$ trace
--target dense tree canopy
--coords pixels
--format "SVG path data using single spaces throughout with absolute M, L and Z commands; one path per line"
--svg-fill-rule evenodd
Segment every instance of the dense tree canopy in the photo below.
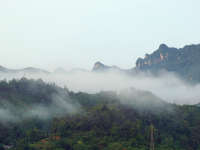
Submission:
M 154 145 L 155 150 L 170 149 L 191 149 L 195 150 L 200 149 L 200 118 L 200 109 L 198 105 L 184 105 L 182 106 L 165 102 L 150 92 L 146 91 L 138 90 L 132 87 L 123 90 L 118 93 L 114 91 L 104 91 L 94 94 L 89 94 L 81 92 L 76 93 L 69 91 L 66 87 L 62 88 L 53 83 L 44 83 L 41 78 L 37 80 L 22 78 L 19 80 L 14 79 L 8 82 L 4 80 L 0 82 L 0 111 L 1 115 L 0 132 L 0 137 L 1 145 L 12 145 L 17 149 L 49 149 L 92 150 L 100 149 L 109 150 L 125 149 L 129 150 L 149 149 L 150 145 L 151 132 L 150 125 L 153 124 Z

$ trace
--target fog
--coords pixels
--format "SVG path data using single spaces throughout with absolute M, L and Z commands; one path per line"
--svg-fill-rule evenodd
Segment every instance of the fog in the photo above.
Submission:
M 4 122 L 10 121 L 14 122 L 18 122 L 35 117 L 37 117 L 41 119 L 49 119 L 55 116 L 60 117 L 67 115 L 65 114 L 78 113 L 77 110 L 79 107 L 79 112 L 83 112 L 85 110 L 81 109 L 80 110 L 80 105 L 75 101 L 73 101 L 73 105 L 70 98 L 62 97 L 62 96 L 61 92 L 59 95 L 53 94 L 52 96 L 51 94 L 52 104 L 51 106 L 44 106 L 40 104 L 33 105 L 31 108 L 27 106 L 28 107 L 22 108 L 20 106 L 20 108 L 10 103 L 5 99 L 1 99 L 1 105 L 4 107 L 0 108 L 0 121 L 6 123 Z
M 101 91 L 105 91 L 110 90 L 119 91 L 124 88 L 131 87 L 135 87 L 136 89 L 145 90 L 149 91 L 153 93 L 157 96 L 168 102 L 180 104 L 195 104 L 200 102 L 200 84 L 195 85 L 190 85 L 173 73 L 170 73 L 165 71 L 161 72 L 159 77 L 155 77 L 148 72 L 142 72 L 137 74 L 132 77 L 124 74 L 120 74 L 112 71 L 108 72 L 101 73 L 81 71 L 76 72 L 67 74 L 53 74 L 49 75 L 41 74 L 26 74 L 26 78 L 30 79 L 31 78 L 35 79 L 42 78 L 43 81 L 47 83 L 53 82 L 62 88 L 66 85 L 69 90 L 75 92 L 80 92 L 78 91 L 89 93 L 97 93 Z M 2 79 L 10 80 L 14 78 L 19 78 L 23 77 L 23 73 L 19 74 L 1 74 L 0 80 L 4 80 Z

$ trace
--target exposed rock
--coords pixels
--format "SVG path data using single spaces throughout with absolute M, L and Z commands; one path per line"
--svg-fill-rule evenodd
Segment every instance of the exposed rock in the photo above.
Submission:
M 151 54 L 146 54 L 144 59 L 139 58 L 136 62 L 136 68 L 138 68 L 143 71 L 149 70 L 150 71 L 154 74 L 158 74 L 159 70 L 164 69 L 168 71 L 172 71 L 176 73 L 180 76 L 188 80 L 192 77 L 192 81 L 196 82 L 196 81 L 200 82 L 200 75 L 199 77 L 200 71 L 200 55 L 197 55 L 200 50 L 200 44 L 196 45 L 188 45 L 183 48 L 179 48 L 179 49 L 173 47 L 169 47 L 164 44 L 159 45 L 159 49 L 155 51 Z
M 96 62 L 94 65 L 93 69 L 91 70 L 93 71 L 106 70 L 110 68 L 112 67 L 110 67 L 105 65 L 99 62 Z
M 160 53 L 160 58 L 162 62 L 163 60 L 163 56 L 161 52 Z
M 140 61 L 137 67 L 139 68 L 140 66 Z
M 126 74 L 131 76 L 133 74 L 133 70 L 129 69 L 131 70 L 124 70 L 118 67 L 113 65 L 114 66 L 109 66 L 105 65 L 100 62 L 96 62 L 94 65 L 94 66 L 92 70 L 92 71 L 99 72 L 105 72 L 110 71 L 122 74 Z

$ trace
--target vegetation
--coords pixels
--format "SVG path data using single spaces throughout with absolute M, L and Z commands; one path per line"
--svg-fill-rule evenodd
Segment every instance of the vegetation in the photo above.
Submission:
M 200 44 L 196 45 L 188 45 L 183 48 L 178 49 L 176 48 L 170 48 L 165 45 L 166 44 L 161 44 L 158 50 L 157 50 L 150 55 L 148 54 L 145 55 L 145 59 L 143 59 L 139 58 L 136 62 L 136 66 L 141 70 L 145 71 L 149 70 L 150 71 L 154 74 L 159 75 L 159 71 L 163 69 L 167 70 L 168 71 L 172 71 L 176 73 L 188 81 L 190 81 L 194 83 L 196 82 L 200 82 L 200 75 L 199 77 L 200 71 Z
M 0 138 L 1 144 L 0 148 L 3 149 L 2 145 L 13 145 L 18 150 L 22 149 L 27 150 L 41 149 L 74 150 L 120 150 L 124 149 L 131 150 L 144 150 L 149 149 L 150 145 L 151 132 L 150 127 L 151 123 L 153 124 L 154 146 L 156 150 L 161 150 L 165 149 L 172 150 L 193 150 L 200 149 L 200 109 L 198 105 L 184 105 L 182 106 L 165 102 L 150 92 L 146 91 L 137 90 L 132 87 L 123 90 L 118 93 L 113 91 L 104 91 L 94 94 L 89 94 L 81 92 L 76 93 L 69 91 L 66 87 L 62 88 L 57 86 L 53 83 L 44 83 L 41 79 L 35 80 L 22 78 L 19 80 L 12 80 L 8 82 L 5 80 L 0 82 L 0 112 L 1 116 L 0 131 Z M 55 100 L 61 102 L 65 107 L 56 104 Z M 41 106 L 45 111 L 44 112 L 40 110 Z M 32 112 L 40 111 L 36 114 Z M 48 111 L 49 115 L 44 115 Z

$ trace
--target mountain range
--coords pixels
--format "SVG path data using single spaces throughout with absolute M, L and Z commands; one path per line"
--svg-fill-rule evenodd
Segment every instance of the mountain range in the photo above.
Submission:
M 118 73 L 124 73 L 133 76 L 135 72 L 142 71 L 150 71 L 153 75 L 158 76 L 161 70 L 165 70 L 169 72 L 173 72 L 187 81 L 194 82 L 200 82 L 200 44 L 194 45 L 196 44 L 188 45 L 184 46 L 183 48 L 179 48 L 179 49 L 173 47 L 169 47 L 165 44 L 161 44 L 158 49 L 151 54 L 147 54 L 146 53 L 145 58 L 138 58 L 136 62 L 136 66 L 128 70 L 125 70 L 113 65 L 114 66 L 109 66 L 105 65 L 100 62 L 96 62 L 93 67 L 91 71 L 94 72 L 99 72 L 114 71 Z M 54 72 L 52 73 L 48 71 L 42 69 L 30 67 L 22 69 L 8 69 L 2 66 L 0 66 L 0 72 L 5 73 L 31 73 L 38 74 L 36 73 L 53 74 L 68 74 L 80 72 L 89 72 L 89 71 L 82 69 L 77 68 L 75 69 L 69 70 L 69 71 L 63 68 L 56 68 Z
M 166 102 L 151 92 L 137 89 L 133 87 L 126 88 L 117 93 L 117 91 L 103 91 L 94 94 L 90 94 L 83 92 L 77 92 L 69 91 L 67 87 L 61 88 L 54 83 L 47 83 L 40 79 L 33 80 L 22 77 L 20 80 L 13 79 L 8 82 L 5 80 L 0 80 L 0 149 L 4 149 L 2 145 L 10 145 L 14 146 L 16 150 L 25 149 L 33 150 L 40 149 L 55 149 L 59 150 L 70 149 L 78 150 L 79 149 L 86 150 L 90 149 L 101 150 L 113 150 L 132 149 L 134 150 L 149 149 L 152 135 L 154 136 L 154 145 L 156 150 L 163 149 L 184 150 L 182 149 L 195 150 L 200 149 L 200 124 L 199 118 L 200 114 L 199 107 L 199 103 L 195 105 L 179 105 Z M 113 71 L 117 73 L 124 73 L 131 75 L 138 70 L 144 72 L 149 71 L 157 77 L 162 69 L 175 72 L 187 80 L 192 81 L 198 81 L 200 45 L 192 45 L 186 46 L 182 49 L 170 48 L 162 43 L 159 48 L 151 54 L 146 54 L 144 59 L 140 58 L 136 61 L 136 67 L 129 70 L 125 70 L 115 66 L 108 66 L 96 61 L 92 70 L 88 71 L 81 69 L 73 69 L 69 71 L 63 68 L 58 68 L 52 73 L 38 68 L 10 69 L 0 66 L 0 73 L 28 73 L 61 74 L 65 74 L 81 72 L 89 72 L 104 73 L 108 71 Z

